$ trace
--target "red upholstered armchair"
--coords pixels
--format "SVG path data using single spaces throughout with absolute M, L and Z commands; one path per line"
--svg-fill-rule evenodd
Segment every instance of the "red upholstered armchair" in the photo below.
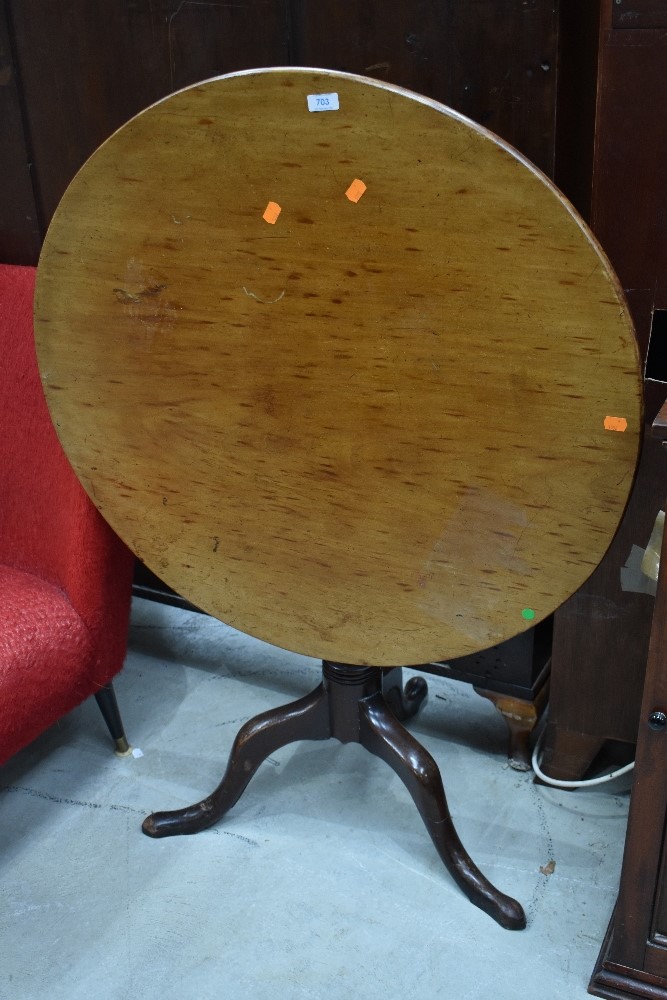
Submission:
M 107 525 L 84 492 L 58 442 L 43 396 L 35 355 L 32 318 L 35 269 L 0 265 L 0 764 L 91 694 L 95 694 L 118 750 L 128 749 L 110 679 L 122 668 L 126 648 L 133 564 L 130 552 Z

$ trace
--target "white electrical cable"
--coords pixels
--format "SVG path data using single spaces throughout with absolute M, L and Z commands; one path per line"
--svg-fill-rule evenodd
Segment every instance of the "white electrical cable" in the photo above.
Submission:
M 582 780 L 574 781 L 554 779 L 544 774 L 541 770 L 538 763 L 538 757 L 541 747 L 542 735 L 540 735 L 533 752 L 531 763 L 534 772 L 537 777 L 548 785 L 559 788 L 573 788 L 588 787 L 602 784 L 621 776 L 631 771 L 634 767 L 634 761 L 610 773 L 595 778 Z

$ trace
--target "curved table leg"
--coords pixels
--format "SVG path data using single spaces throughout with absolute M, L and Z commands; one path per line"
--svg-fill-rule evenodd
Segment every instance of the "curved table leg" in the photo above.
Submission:
M 154 838 L 196 833 L 213 825 L 235 804 L 264 760 L 274 751 L 292 742 L 306 739 L 317 740 L 330 738 L 328 701 L 322 683 L 312 693 L 287 705 L 262 713 L 249 721 L 241 728 L 234 742 L 225 774 L 216 790 L 205 799 L 191 806 L 175 811 L 154 813 L 145 819 L 142 828 L 144 833 Z
M 518 901 L 498 891 L 477 868 L 460 841 L 450 815 L 438 766 L 432 757 L 404 728 L 391 712 L 381 696 L 374 696 L 363 701 L 360 707 L 360 742 L 366 749 L 386 762 L 402 780 L 412 797 L 440 856 L 449 872 L 470 901 L 486 912 L 504 928 L 517 930 L 526 927 L 525 913 Z
M 428 694 L 428 687 L 425 679 L 419 675 L 410 678 L 403 687 L 402 668 L 398 667 L 382 671 L 382 691 L 386 701 L 395 716 L 403 723 L 413 717 L 427 700 Z
M 526 771 L 531 770 L 531 737 L 546 707 L 548 698 L 549 684 L 548 679 L 533 695 L 532 699 L 515 697 L 503 694 L 475 685 L 474 690 L 477 694 L 491 701 L 507 725 L 509 737 L 508 748 L 508 757 L 510 766 L 517 770 Z

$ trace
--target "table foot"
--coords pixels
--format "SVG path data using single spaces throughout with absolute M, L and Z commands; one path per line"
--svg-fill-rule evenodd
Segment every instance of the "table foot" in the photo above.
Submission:
M 153 813 L 145 819 L 142 827 L 143 833 L 155 838 L 196 833 L 213 825 L 235 804 L 260 766 L 271 753 L 290 743 L 306 739 L 317 740 L 330 738 L 328 700 L 322 684 L 312 693 L 285 706 L 270 710 L 255 717 L 241 728 L 233 744 L 226 771 L 219 785 L 212 794 L 200 802 L 180 810 Z
M 523 907 L 517 901 L 496 889 L 477 868 L 460 841 L 449 812 L 439 768 L 427 750 L 413 738 L 396 719 L 380 694 L 367 699 L 361 704 L 360 721 L 360 742 L 369 751 L 389 764 L 410 792 L 441 859 L 456 882 L 471 902 L 479 907 L 506 929 L 520 930 L 527 926 Z
M 508 761 L 515 770 L 526 771 L 531 770 L 531 737 L 546 705 L 549 685 L 545 683 L 532 701 L 503 694 L 477 686 L 473 687 L 476 693 L 492 702 L 507 725 L 509 739 L 508 746 Z
M 393 713 L 402 723 L 413 717 L 427 700 L 428 694 L 428 688 L 426 680 L 420 676 L 411 677 L 403 687 L 402 671 L 400 667 L 382 671 L 382 691 L 386 701 Z

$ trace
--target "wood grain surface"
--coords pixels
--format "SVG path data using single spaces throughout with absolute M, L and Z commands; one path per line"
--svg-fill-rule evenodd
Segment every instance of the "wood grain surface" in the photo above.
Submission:
M 641 425 L 640 376 L 632 325 L 610 266 L 581 222 L 548 181 L 502 141 L 438 104 L 383 83 L 327 71 L 275 69 L 224 76 L 171 96 L 130 121 L 94 154 L 71 183 L 51 224 L 40 260 L 35 312 L 38 355 L 49 406 L 65 449 L 90 495 L 117 532 L 163 580 L 197 605 L 244 631 L 301 653 L 351 663 L 382 665 L 425 662 L 470 653 L 510 637 L 547 616 L 586 579 L 611 541 L 632 485 Z M 337 92 L 339 111 L 309 112 L 307 95 Z M 366 186 L 356 203 L 345 194 L 356 179 Z

